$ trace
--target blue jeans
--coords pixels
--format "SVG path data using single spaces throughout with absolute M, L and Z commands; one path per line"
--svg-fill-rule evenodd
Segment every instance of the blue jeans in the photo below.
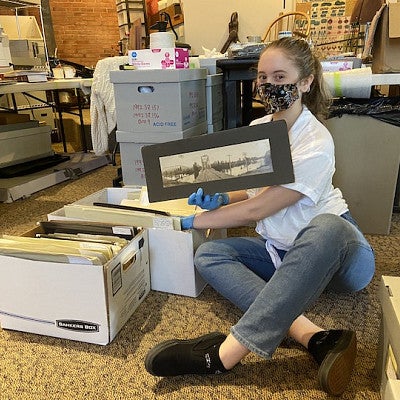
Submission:
M 374 275 L 375 267 L 373 250 L 348 213 L 341 216 L 330 214 L 322 214 L 317 216 L 297 235 L 293 247 L 286 252 L 278 252 L 283 261 L 280 267 L 276 270 L 265 247 L 265 241 L 260 237 L 239 238 L 235 237 L 206 242 L 197 249 L 195 256 L 195 265 L 201 275 L 212 287 L 244 312 L 243 316 L 231 329 L 231 333 L 237 340 L 251 351 L 265 358 L 270 358 L 285 336 L 294 320 L 308 309 L 318 298 L 325 289 L 341 292 L 356 292 L 366 287 Z

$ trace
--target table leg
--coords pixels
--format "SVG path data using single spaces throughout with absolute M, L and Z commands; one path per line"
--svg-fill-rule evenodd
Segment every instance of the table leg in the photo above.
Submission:
M 224 86 L 225 89 L 224 104 L 225 113 L 224 118 L 224 128 L 227 129 L 235 128 L 242 125 L 241 97 L 240 82 L 236 81 L 232 81 L 226 80 Z
M 88 150 L 86 138 L 85 128 L 84 124 L 82 108 L 83 110 L 83 107 L 82 100 L 78 89 L 76 89 L 76 92 L 78 104 L 78 109 L 80 122 L 81 138 L 82 148 L 84 152 L 87 152 Z
M 252 95 L 253 97 L 253 81 L 245 80 L 242 83 L 242 124 L 245 126 L 249 125 L 253 118 L 252 116 L 253 108 L 252 104 L 253 100 Z
M 64 153 L 67 153 L 67 147 L 65 134 L 64 129 L 63 121 L 62 117 L 62 113 L 58 90 L 53 90 L 55 106 L 58 114 L 58 123 L 62 140 Z

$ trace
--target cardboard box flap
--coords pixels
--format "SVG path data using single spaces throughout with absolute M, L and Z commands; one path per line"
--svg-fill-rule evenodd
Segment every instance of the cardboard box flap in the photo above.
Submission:
M 400 2 L 396 2 L 398 3 L 390 3 L 388 4 L 389 10 L 389 38 L 399 38 L 400 36 Z
M 395 400 L 400 398 L 400 381 L 398 380 L 389 379 L 387 384 L 386 387 L 383 398 L 385 400 Z
M 400 329 L 400 281 L 399 277 L 386 276 L 382 276 L 382 282 L 384 286 L 383 291 L 387 292 L 386 294 L 387 298 L 393 309 L 395 314 L 399 318 L 397 318 L 399 325 Z
M 389 324 L 389 337 L 391 338 L 394 333 L 400 331 L 400 278 L 391 276 L 382 276 L 381 286 L 380 297 L 384 318 L 387 322 L 385 323 Z M 395 354 L 400 354 L 400 342 L 397 340 L 391 340 L 391 345 Z

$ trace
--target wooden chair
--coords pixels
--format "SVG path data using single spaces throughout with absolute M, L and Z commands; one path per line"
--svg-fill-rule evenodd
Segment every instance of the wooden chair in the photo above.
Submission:
M 282 14 L 273 20 L 263 37 L 263 42 L 269 42 L 278 39 L 278 33 L 282 31 L 291 31 L 293 36 L 298 37 L 306 38 L 309 36 L 311 27 L 311 19 L 309 15 L 303 12 L 295 11 Z

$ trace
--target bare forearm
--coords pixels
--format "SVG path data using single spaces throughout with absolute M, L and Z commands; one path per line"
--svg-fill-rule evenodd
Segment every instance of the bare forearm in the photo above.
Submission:
M 227 228 L 245 225 L 251 222 L 246 214 L 238 212 L 238 208 L 239 202 L 234 204 L 225 206 L 215 210 L 202 212 L 196 215 L 193 222 L 193 227 L 198 229 L 219 228 Z
M 232 199 L 230 198 L 230 204 L 211 211 L 207 211 L 196 215 L 193 223 L 193 227 L 198 229 L 217 228 L 227 228 L 247 225 L 265 218 L 298 201 L 302 196 L 301 194 L 292 190 L 283 188 L 278 186 L 266 188 L 256 196 L 252 198 L 240 201 L 239 199 L 243 198 L 243 192 L 229 192 L 229 196 L 234 193 Z M 235 198 L 236 202 L 232 201 Z
M 241 190 L 237 191 L 233 191 L 228 193 L 229 199 L 229 204 L 230 204 L 245 200 L 248 198 L 247 192 L 244 190 Z

